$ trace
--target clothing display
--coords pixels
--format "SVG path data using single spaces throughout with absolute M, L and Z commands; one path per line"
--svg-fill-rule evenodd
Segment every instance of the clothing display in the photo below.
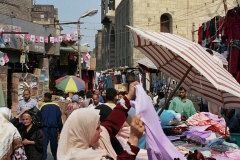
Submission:
M 199 131 L 192 129 L 189 131 L 187 131 L 182 134 L 182 136 L 192 137 L 190 136 L 195 135 L 196 135 L 200 137 L 205 139 L 206 138 L 207 138 L 211 135 L 212 131 Z
M 155 110 L 154 109 L 152 102 L 147 97 L 147 95 L 142 86 L 138 85 L 135 86 L 136 90 L 136 97 L 135 101 L 131 101 L 132 105 L 136 110 L 136 114 L 140 114 L 142 116 L 141 119 L 144 122 L 146 130 L 145 137 L 146 135 L 146 146 L 148 153 L 148 155 L 149 159 L 153 160 L 164 159 L 170 159 L 179 158 L 182 160 L 186 159 L 173 145 L 166 136 L 163 131 L 160 125 L 159 124 L 159 118 Z M 158 138 L 161 137 L 161 139 Z
M 222 118 L 217 118 L 217 116 L 207 112 L 199 112 L 201 113 L 196 113 L 196 114 L 192 116 L 187 120 L 190 125 L 197 126 L 202 126 L 211 125 L 206 129 L 211 131 L 219 133 L 223 135 L 225 134 L 225 128 L 226 124 L 224 119 Z M 229 134 L 229 131 L 227 131 L 227 134 Z

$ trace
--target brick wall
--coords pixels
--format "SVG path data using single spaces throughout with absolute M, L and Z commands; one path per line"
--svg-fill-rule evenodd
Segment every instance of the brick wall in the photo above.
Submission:
M 0 0 L 0 14 L 8 15 L 9 16 L 14 16 L 12 17 L 16 18 L 27 21 L 31 21 L 31 16 L 32 0 Z

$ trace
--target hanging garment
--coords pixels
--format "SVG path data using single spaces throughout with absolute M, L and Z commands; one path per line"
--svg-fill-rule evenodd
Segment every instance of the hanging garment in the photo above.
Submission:
M 136 87 L 136 100 L 131 102 L 133 107 L 136 109 L 136 114 L 140 114 L 142 116 L 141 119 L 144 122 L 146 130 L 146 135 L 145 133 L 146 139 L 146 146 L 148 153 L 148 158 L 152 160 L 168 160 L 176 158 L 178 158 L 182 160 L 186 159 L 173 145 L 164 133 L 159 122 L 160 121 L 151 101 L 148 97 L 142 86 L 138 85 Z
M 113 88 L 113 84 L 112 75 L 108 75 L 107 78 L 107 87 L 109 88 Z

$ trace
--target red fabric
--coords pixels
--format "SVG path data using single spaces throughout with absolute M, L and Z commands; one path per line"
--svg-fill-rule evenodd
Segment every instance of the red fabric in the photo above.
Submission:
M 198 43 L 201 44 L 202 44 L 202 26 L 200 26 L 198 30 Z
M 236 77 L 237 82 L 240 83 L 240 72 L 237 72 Z
M 223 24 L 222 20 L 220 20 L 218 21 L 219 25 L 219 32 L 222 36 L 222 32 Z
M 113 82 L 113 84 L 117 84 L 117 76 L 115 75 L 112 76 Z
M 128 112 L 131 107 L 130 104 L 130 102 L 126 96 L 123 97 L 125 101 L 125 105 L 128 109 L 123 108 L 119 102 L 116 107 L 113 110 L 109 116 L 102 122 L 101 121 L 101 125 L 105 127 L 108 131 L 110 136 L 110 139 L 113 139 L 117 134 L 126 120 L 127 116 L 128 116 Z M 135 160 L 138 153 L 140 149 L 137 147 L 132 145 L 128 142 L 129 146 L 130 144 L 131 150 L 132 152 L 136 154 L 134 155 L 130 155 L 125 151 L 124 151 L 120 154 L 117 156 L 117 160 Z
M 214 36 L 210 37 L 210 46 L 213 46 L 213 43 L 214 37 L 212 37 Z
M 210 36 L 210 27 L 208 27 L 210 24 L 211 23 L 206 23 L 206 29 L 207 27 L 206 31 L 206 37 Z
M 230 52 L 229 58 L 229 62 L 228 60 L 229 64 L 229 71 L 231 74 L 235 74 L 236 73 L 238 68 L 239 58 L 240 50 L 231 50 L 230 48 L 229 54 Z
M 226 16 L 224 30 L 224 37 L 228 38 L 227 39 L 227 45 L 229 45 L 229 44 L 231 40 L 231 39 L 235 39 L 240 40 L 240 29 L 239 31 L 240 25 L 240 9 L 232 9 L 228 11 Z

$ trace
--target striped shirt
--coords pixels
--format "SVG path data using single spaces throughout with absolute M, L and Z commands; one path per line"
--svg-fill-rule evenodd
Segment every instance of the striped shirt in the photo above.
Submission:
M 30 98 L 27 102 L 24 100 L 24 99 L 19 102 L 17 108 L 17 114 L 18 114 L 22 111 L 26 109 L 30 109 L 34 107 L 37 107 L 38 109 L 38 104 L 36 100 Z

